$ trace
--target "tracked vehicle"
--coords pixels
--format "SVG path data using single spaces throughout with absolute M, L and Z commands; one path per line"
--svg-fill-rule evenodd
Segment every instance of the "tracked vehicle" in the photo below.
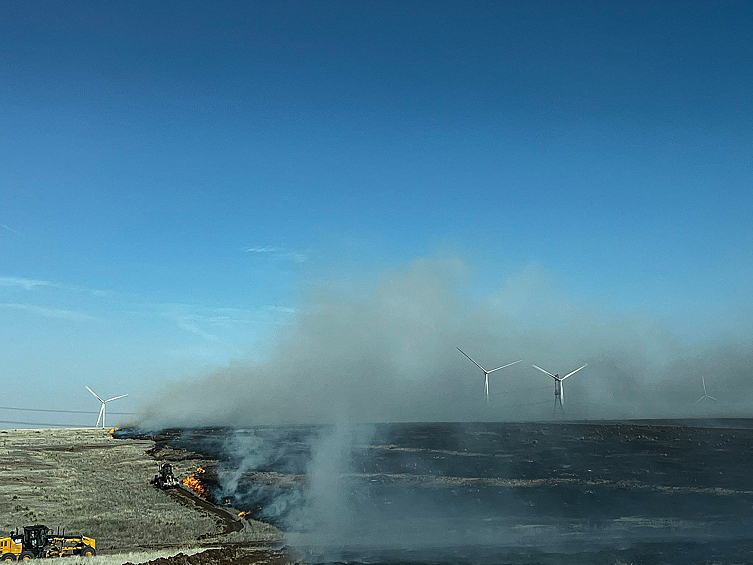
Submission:
M 158 472 L 151 481 L 151 484 L 162 490 L 179 487 L 180 483 L 176 478 L 173 473 L 172 465 L 169 463 L 162 463 L 159 467 Z
M 59 529 L 56 533 L 45 525 L 38 524 L 24 527 L 21 533 L 17 529 L 8 536 L 0 538 L 0 561 L 26 561 L 36 558 L 59 557 L 73 555 L 92 556 L 96 554 L 95 545 L 95 539 L 80 535 L 65 535 L 65 530 L 61 533 Z

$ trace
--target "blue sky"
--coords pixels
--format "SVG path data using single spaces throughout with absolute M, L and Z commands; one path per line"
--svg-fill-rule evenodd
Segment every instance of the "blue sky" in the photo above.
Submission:
M 434 253 L 455 253 L 474 269 L 468 300 L 496 291 L 509 277 L 534 264 L 551 273 L 567 296 L 617 312 L 646 314 L 691 341 L 712 333 L 751 339 L 750 279 L 753 274 L 753 134 L 752 7 L 748 2 L 656 3 L 464 2 L 203 2 L 24 2 L 0 7 L 0 368 L 1 382 L 30 383 L 18 391 L 18 405 L 89 408 L 84 383 L 108 396 L 132 391 L 122 408 L 130 409 L 164 383 L 239 359 L 263 359 L 270 337 L 289 324 L 308 288 L 321 280 L 362 280 Z

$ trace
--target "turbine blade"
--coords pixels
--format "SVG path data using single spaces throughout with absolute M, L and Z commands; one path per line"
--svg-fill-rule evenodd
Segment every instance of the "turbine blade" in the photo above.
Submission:
M 106 400 L 102 402 L 109 402 L 116 399 L 122 398 L 128 396 L 128 394 L 124 394 L 124 395 L 117 396 Z
M 523 360 L 520 360 L 516 361 L 488 371 L 488 373 L 491 373 L 498 370 L 508 367 L 517 363 L 521 362 Z
M 705 394 L 704 396 L 703 396 L 694 403 L 696 404 L 700 402 L 706 398 Z
M 539 367 L 534 364 L 533 367 L 545 373 L 550 376 L 556 380 L 559 378 L 557 377 L 551 373 Z
M 101 401 L 99 402 L 104 402 L 101 397 L 100 397 L 95 393 L 87 386 L 84 387 L 99 400 Z
M 715 397 L 707 395 L 705 396 L 711 399 L 711 400 L 718 401 Z
M 98 418 L 96 423 L 95 426 L 99 426 L 100 421 L 102 418 L 104 407 L 104 402 L 103 402 L 99 412 Z
M 705 379 L 703 375 L 702 374 L 702 379 L 704 394 L 705 396 L 707 393 L 707 392 L 705 384 Z
M 482 367 L 474 360 L 464 352 L 458 347 L 456 347 L 458 350 L 459 351 L 470 360 L 483 371 L 486 373 L 488 372 Z
M 589 365 L 587 364 L 586 364 L 581 367 L 575 370 L 561 378 L 561 380 L 565 380 L 565 379 L 579 371 Z

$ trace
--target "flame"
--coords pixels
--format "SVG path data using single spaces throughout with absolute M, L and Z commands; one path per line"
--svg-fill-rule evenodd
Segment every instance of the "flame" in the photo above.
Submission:
M 114 433 L 114 432 L 118 430 L 120 428 L 111 428 L 108 433 L 112 436 Z
M 190 476 L 183 480 L 183 484 L 195 492 L 204 499 L 208 499 L 209 493 L 207 488 L 202 484 L 200 479 L 195 475 L 205 473 L 205 471 L 202 467 L 198 467 Z
M 242 511 L 238 513 L 239 518 L 240 517 L 244 517 L 247 513 L 246 511 Z

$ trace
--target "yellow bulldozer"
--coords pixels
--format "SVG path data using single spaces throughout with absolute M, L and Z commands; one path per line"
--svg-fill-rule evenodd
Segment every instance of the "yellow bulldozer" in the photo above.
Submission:
M 57 534 L 45 525 L 38 524 L 24 527 L 22 533 L 17 529 L 7 537 L 0 537 L 0 561 L 26 561 L 37 558 L 59 557 L 73 555 L 92 556 L 96 554 L 95 545 L 95 539 L 80 535 L 65 535 L 65 530 L 61 533 L 58 528 Z

